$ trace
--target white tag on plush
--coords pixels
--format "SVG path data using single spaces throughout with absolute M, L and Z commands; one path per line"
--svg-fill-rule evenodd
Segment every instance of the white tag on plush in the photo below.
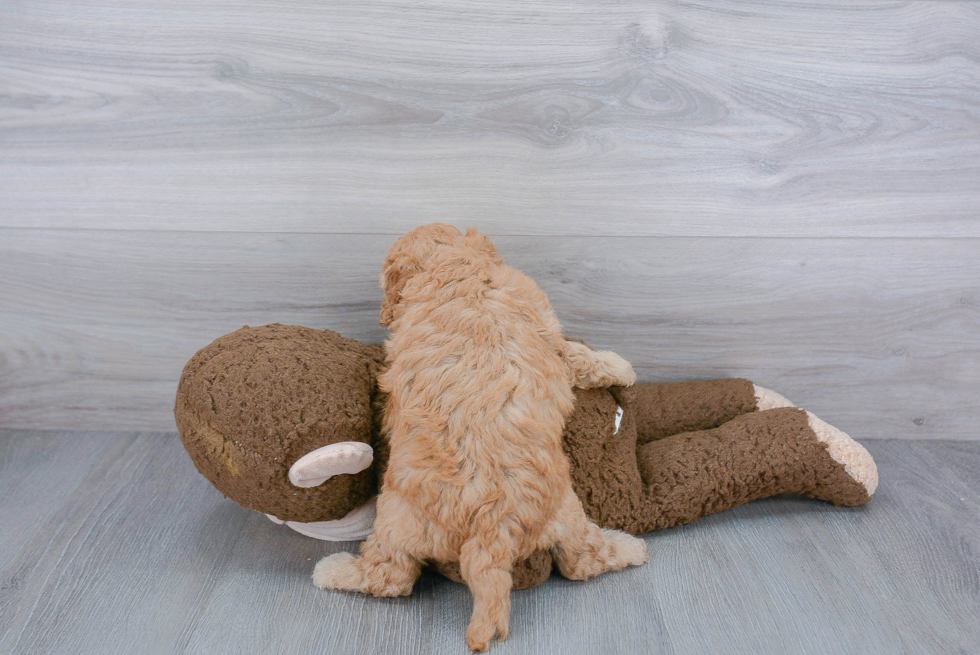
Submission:
M 615 417 L 615 424 L 614 435 L 618 433 L 623 415 L 624 411 L 621 406 L 617 406 L 617 411 Z

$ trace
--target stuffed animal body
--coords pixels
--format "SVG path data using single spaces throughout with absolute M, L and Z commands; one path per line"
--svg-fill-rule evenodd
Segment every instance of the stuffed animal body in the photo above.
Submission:
M 381 344 L 366 345 L 327 330 L 275 324 L 240 330 L 220 338 L 197 353 L 186 365 L 178 387 L 175 415 L 183 443 L 199 471 L 228 498 L 312 537 L 335 540 L 358 540 L 370 534 L 374 502 L 387 460 L 387 444 L 381 429 L 386 398 L 376 383 L 385 361 Z M 849 436 L 775 393 L 740 378 L 575 390 L 575 408 L 567 420 L 563 436 L 565 453 L 570 460 L 573 486 L 589 518 L 599 525 L 635 534 L 675 526 L 754 500 L 782 493 L 795 493 L 849 507 L 869 502 L 877 486 L 877 469 L 869 453 Z M 525 588 L 542 583 L 552 571 L 551 553 L 538 552 L 514 567 L 514 588 Z M 460 581 L 457 563 L 443 562 L 436 567 L 449 577 Z

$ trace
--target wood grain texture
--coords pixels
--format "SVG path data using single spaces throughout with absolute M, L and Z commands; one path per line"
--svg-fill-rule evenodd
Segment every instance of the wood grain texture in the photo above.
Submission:
M 581 2 L 502 0 L 493 3 L 387 0 L 232 2 L 81 1 L 22 1 L 0 4 L 0 227 L 31 227 L 398 234 L 429 220 L 471 221 L 496 234 L 980 237 L 980 8 L 975 2 L 812 1 L 794 2 Z
M 980 370 L 980 239 L 781 239 L 501 237 L 494 240 L 509 263 L 531 274 L 549 295 L 568 334 L 617 351 L 632 361 L 642 380 L 675 380 L 743 376 L 780 392 L 858 438 L 974 439 L 979 418 L 976 399 Z M 391 239 L 377 236 L 114 232 L 7 229 L 0 246 L 0 426 L 173 430 L 172 403 L 181 368 L 194 352 L 217 337 L 243 326 L 278 322 L 332 329 L 365 342 L 380 342 L 378 268 Z
M 846 509 L 790 496 L 770 499 L 706 518 L 685 527 L 648 534 L 649 564 L 581 583 L 554 576 L 540 588 L 514 593 L 510 638 L 492 649 L 501 655 L 512 653 L 750 653 L 788 655 L 847 653 L 938 654 L 980 651 L 977 539 L 980 534 L 980 442 L 866 441 L 878 462 L 882 483 L 871 505 Z M 309 578 L 314 562 L 325 554 L 357 548 L 355 543 L 323 543 L 299 535 L 225 499 L 196 473 L 175 435 L 106 433 L 102 435 L 0 431 L 0 443 L 11 444 L 26 475 L 38 473 L 46 460 L 63 462 L 66 477 L 82 480 L 70 497 L 52 497 L 34 538 L 20 546 L 1 570 L 0 650 L 13 655 L 99 653 L 105 655 L 208 653 L 427 653 L 462 652 L 471 602 L 466 588 L 434 575 L 424 575 L 409 598 L 385 599 L 314 589 Z M 79 440 L 100 441 L 98 465 L 71 459 Z M 0 512 L 10 517 L 12 499 L 0 495 Z
M 861 515 L 853 522 L 841 514 L 826 526 L 835 540 L 854 540 L 875 544 L 849 557 L 847 569 L 854 585 L 863 588 L 870 602 L 888 608 L 890 630 L 899 638 L 904 652 L 969 653 L 979 649 L 980 626 L 976 620 L 980 598 L 980 571 L 976 567 L 980 559 L 980 497 L 977 473 L 980 469 L 980 453 L 977 444 L 914 442 L 907 448 L 892 448 L 890 443 L 868 441 L 868 446 L 885 478 L 873 502 L 889 506 L 904 517 L 902 525 L 915 525 L 915 529 L 899 528 L 892 533 Z M 974 601 L 962 602 L 961 591 L 973 597 Z M 902 630 L 903 625 L 915 628 Z
M 2 573 L 0 628 L 0 653 L 181 653 L 234 545 L 246 517 L 237 506 L 219 502 L 220 493 L 196 482 L 196 470 L 181 450 L 179 439 L 155 434 L 109 434 L 98 435 L 104 454 L 66 500 L 49 491 L 47 513 L 37 525 L 30 520 L 15 525 L 32 535 L 11 556 Z M 64 460 L 78 453 L 77 433 L 43 435 L 34 432 L 2 434 L 5 440 L 30 439 L 36 456 L 18 461 L 29 475 L 42 472 L 31 461 Z M 5 517 L 17 509 L 8 498 L 2 499 Z M 62 467 L 66 477 L 80 474 L 70 462 Z M 58 487 L 58 480 L 48 480 L 48 486 Z
M 0 496 L 3 500 L 3 513 L 0 522 L 0 570 L 6 570 L 12 558 L 36 536 L 106 454 L 113 441 L 93 433 L 44 433 L 35 431 L 27 433 L 16 432 L 0 434 Z M 12 571 L 10 577 L 5 576 L 0 584 L 3 589 L 16 588 L 21 579 L 19 571 Z M 51 439 L 63 445 L 55 448 L 41 442 L 45 439 Z M 4 613 L 4 603 L 0 600 L 0 616 Z

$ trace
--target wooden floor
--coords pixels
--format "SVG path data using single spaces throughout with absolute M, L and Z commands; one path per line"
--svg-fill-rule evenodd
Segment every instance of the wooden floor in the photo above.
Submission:
M 0 652 L 20 654 L 259 653 L 463 653 L 470 598 L 466 588 L 433 575 L 425 575 L 409 598 L 385 599 L 316 590 L 308 577 L 317 558 L 356 545 L 321 543 L 292 532 L 225 499 L 196 473 L 174 434 L 0 431 Z M 757 502 L 685 527 L 646 535 L 651 561 L 645 566 L 578 583 L 554 576 L 542 587 L 514 594 L 511 637 L 491 652 L 503 653 L 816 653 L 980 653 L 980 442 L 867 441 L 880 467 L 882 484 L 872 504 L 849 510 L 789 496 Z

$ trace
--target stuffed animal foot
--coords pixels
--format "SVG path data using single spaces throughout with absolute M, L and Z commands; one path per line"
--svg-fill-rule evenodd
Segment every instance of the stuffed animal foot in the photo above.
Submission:
M 877 469 L 868 451 L 841 431 L 827 424 L 809 412 L 793 407 L 781 407 L 741 415 L 714 429 L 683 433 L 651 441 L 638 449 L 638 467 L 645 487 L 631 515 L 612 524 L 634 533 L 686 524 L 706 515 L 725 510 L 753 500 L 784 493 L 794 493 L 844 506 L 855 506 L 869 502 L 877 486 Z
M 826 423 L 807 410 L 806 412 L 808 424 L 816 439 L 826 445 L 826 454 L 835 462 L 843 467 L 845 472 L 853 481 L 861 486 L 866 494 L 866 499 L 857 491 L 841 490 L 823 485 L 817 485 L 818 496 L 812 493 L 806 494 L 840 505 L 858 505 L 868 501 L 878 487 L 878 474 L 876 464 L 868 451 L 844 432 Z
M 847 474 L 856 482 L 863 486 L 869 498 L 874 494 L 878 484 L 877 468 L 869 452 L 862 446 L 841 430 L 824 422 L 811 412 L 806 411 L 809 426 L 817 440 L 827 445 L 827 453 L 834 461 L 843 466 Z M 777 392 L 753 384 L 758 410 L 760 411 L 797 406 Z M 821 499 L 843 505 L 848 504 L 847 500 L 842 498 L 841 502 L 834 502 L 840 495 L 832 492 L 829 496 Z
M 763 411 L 771 409 L 786 407 L 796 407 L 796 405 L 780 394 L 769 389 L 753 384 L 753 391 L 755 398 L 758 411 Z

